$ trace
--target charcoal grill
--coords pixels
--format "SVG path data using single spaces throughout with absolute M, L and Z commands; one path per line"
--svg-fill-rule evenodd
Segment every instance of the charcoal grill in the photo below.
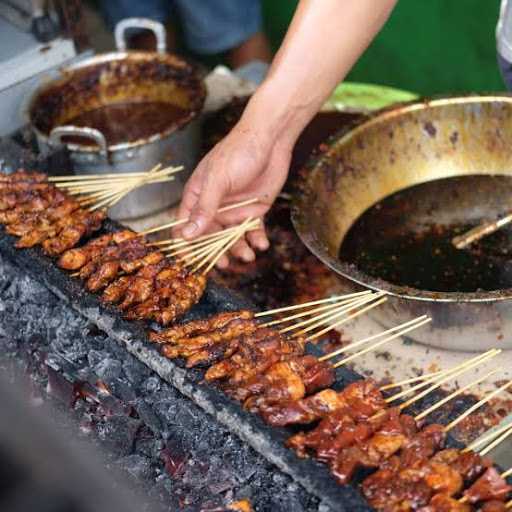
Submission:
M 284 443 L 291 433 L 292 429 L 277 429 L 267 426 L 258 416 L 243 410 L 238 403 L 230 399 L 216 388 L 203 383 L 203 371 L 198 369 L 186 369 L 180 361 L 171 361 L 161 356 L 156 347 L 148 342 L 146 331 L 150 326 L 145 322 L 128 322 L 122 319 L 117 310 L 101 303 L 98 297 L 85 291 L 81 283 L 58 268 L 53 261 L 46 257 L 39 248 L 20 250 L 14 248 L 15 239 L 0 229 L 0 253 L 69 304 L 123 346 L 129 352 L 186 396 L 284 472 L 290 475 L 310 493 L 319 498 L 334 510 L 355 512 L 371 510 L 354 485 L 344 486 L 338 485 L 325 466 L 313 460 L 301 460 L 290 450 L 285 447 Z M 204 297 L 189 313 L 184 320 L 189 320 L 225 311 L 251 307 L 249 303 L 235 293 L 210 281 Z M 346 368 L 338 368 L 335 387 L 341 388 L 362 377 Z M 446 422 L 467 406 L 467 402 L 451 410 L 449 417 L 443 417 Z M 108 232 L 120 228 L 118 224 L 108 221 L 103 228 Z M 416 405 L 418 409 L 424 407 L 437 396 Z M 449 445 L 459 445 L 454 439 L 449 439 Z

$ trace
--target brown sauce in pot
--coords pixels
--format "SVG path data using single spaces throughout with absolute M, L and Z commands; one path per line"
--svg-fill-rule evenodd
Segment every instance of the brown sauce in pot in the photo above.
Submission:
M 463 250 L 456 249 L 451 241 L 454 236 L 464 233 L 476 225 L 450 221 L 449 193 L 437 204 L 430 216 L 431 223 L 413 222 L 412 226 L 402 219 L 408 217 L 414 219 L 419 210 L 417 205 L 424 201 L 425 195 L 434 196 L 436 181 L 404 189 L 386 198 L 366 211 L 351 227 L 341 245 L 339 259 L 355 266 L 361 271 L 373 277 L 382 279 L 397 285 L 435 292 L 461 292 L 494 291 L 512 287 L 512 227 L 508 226 Z M 474 184 L 477 191 L 479 179 L 485 180 L 490 178 L 468 178 L 436 180 L 442 187 L 458 191 L 462 180 Z M 497 186 L 509 189 L 512 185 L 512 177 L 493 178 Z M 479 203 L 479 197 L 475 202 L 475 208 Z M 434 222 L 439 219 L 444 222 Z
M 120 103 L 107 105 L 81 114 L 67 121 L 63 124 L 84 127 L 94 128 L 102 132 L 109 146 L 144 139 L 162 132 L 177 125 L 179 121 L 187 115 L 188 111 L 170 103 L 158 102 L 135 102 L 131 103 Z M 80 137 L 65 137 L 64 141 L 78 144 L 89 145 L 88 139 Z

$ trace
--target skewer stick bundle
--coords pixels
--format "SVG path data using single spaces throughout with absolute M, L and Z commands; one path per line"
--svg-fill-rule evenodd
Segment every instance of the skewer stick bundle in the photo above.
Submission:
M 145 231 L 139 233 L 139 236 L 143 236 L 160 231 L 181 225 L 182 225 L 189 221 L 188 217 L 182 219 L 178 219 L 166 224 L 149 229 Z M 219 209 L 217 213 L 223 213 L 234 209 L 253 204 L 258 202 L 260 200 L 257 198 L 254 198 L 243 201 L 225 206 Z
M 163 169 L 161 163 L 149 170 L 143 173 L 127 173 L 100 175 L 92 175 L 57 177 L 49 177 L 48 181 L 54 182 L 57 187 L 65 190 L 70 195 L 77 195 L 81 196 L 80 203 L 84 206 L 88 206 L 91 211 L 104 207 L 108 208 L 114 205 L 131 192 L 140 187 L 151 184 L 168 182 L 174 180 L 174 174 L 183 170 L 183 166 L 177 167 L 167 167 Z

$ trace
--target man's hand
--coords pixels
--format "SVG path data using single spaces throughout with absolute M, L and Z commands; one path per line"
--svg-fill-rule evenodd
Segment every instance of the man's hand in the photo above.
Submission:
M 262 219 L 276 198 L 285 182 L 289 167 L 291 151 L 291 143 L 271 138 L 268 133 L 259 132 L 255 125 L 258 120 L 252 119 L 249 110 L 227 137 L 210 151 L 199 164 L 186 185 L 179 213 L 180 218 L 190 218 L 190 222 L 183 227 L 181 234 L 186 238 L 194 238 L 206 232 L 216 231 L 235 224 L 239 224 L 249 217 L 258 217 Z M 268 249 L 269 244 L 262 221 L 261 229 L 251 231 L 232 247 L 231 254 L 245 261 L 253 261 L 255 257 L 254 249 L 262 251 Z M 222 213 L 217 213 L 218 208 L 249 199 L 258 199 L 256 203 Z M 223 257 L 218 264 L 220 268 L 228 265 L 228 257 Z
M 293 146 L 301 131 L 318 111 L 333 89 L 344 77 L 386 20 L 397 0 L 321 0 L 301 0 L 285 39 L 275 58 L 266 80 L 251 99 L 240 121 L 229 135 L 205 157 L 193 174 L 185 189 L 179 213 L 180 218 L 191 218 L 181 231 L 185 238 L 191 239 L 203 233 L 239 223 L 250 216 L 261 217 L 267 212 L 285 182 Z M 269 244 L 263 229 L 247 234 L 247 240 L 241 241 L 231 251 L 248 262 L 255 258 L 252 248 L 265 249 Z M 258 197 L 259 203 L 220 214 L 215 213 L 221 206 Z M 227 266 L 227 259 L 222 259 L 219 266 Z

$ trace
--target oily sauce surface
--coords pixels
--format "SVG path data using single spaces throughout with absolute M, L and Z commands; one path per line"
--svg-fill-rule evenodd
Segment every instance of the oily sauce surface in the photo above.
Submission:
M 423 290 L 442 292 L 462 292 L 493 291 L 512 287 L 512 227 L 505 228 L 463 250 L 456 249 L 451 242 L 453 237 L 466 232 L 479 223 L 449 222 L 449 215 L 443 214 L 443 204 L 438 205 L 439 211 L 432 211 L 431 220 L 442 217 L 443 223 L 432 223 L 419 222 L 413 227 L 408 220 L 401 225 L 400 215 L 414 217 L 414 205 L 422 203 L 425 192 L 423 188 L 432 184 L 423 184 L 406 189 L 386 198 L 366 211 L 355 223 L 346 235 L 339 252 L 339 260 L 356 265 L 358 269 L 371 276 L 383 279 L 396 285 L 407 286 Z
M 88 127 L 97 129 L 103 133 L 109 145 L 113 145 L 128 142 L 133 142 L 140 139 L 146 138 L 166 130 L 175 125 L 186 116 L 188 111 L 172 104 L 161 102 L 135 102 L 133 103 L 123 103 L 107 105 L 100 108 L 83 113 L 69 120 L 65 124 L 83 127 Z M 64 141 L 86 145 L 88 140 L 80 137 L 67 137 Z

